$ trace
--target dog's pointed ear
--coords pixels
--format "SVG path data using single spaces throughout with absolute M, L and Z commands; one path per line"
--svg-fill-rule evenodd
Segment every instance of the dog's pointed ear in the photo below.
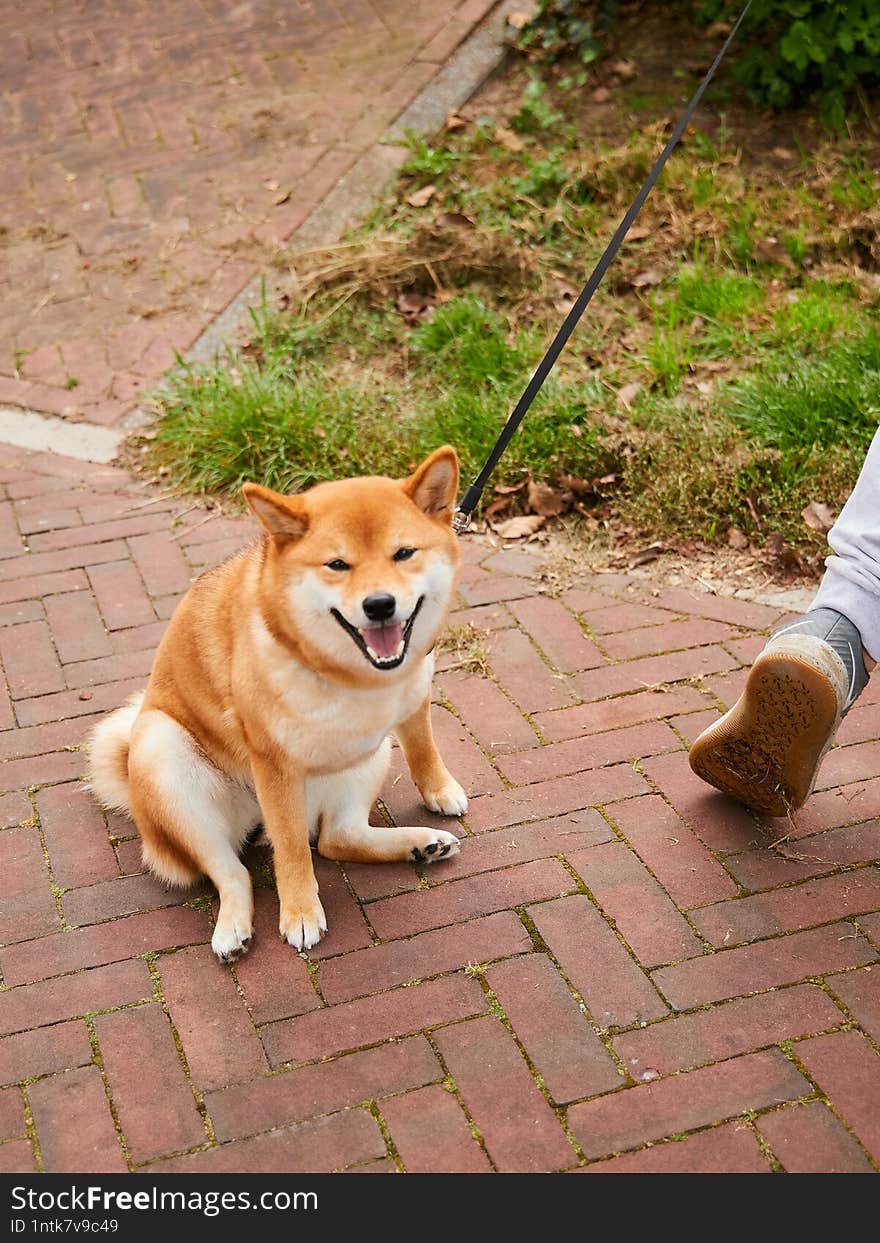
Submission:
M 250 508 L 269 534 L 278 539 L 288 541 L 301 539 L 308 528 L 308 519 L 302 499 L 296 496 L 285 496 L 260 485 L 248 482 L 243 485 L 243 493 Z
M 459 483 L 459 466 L 457 454 L 453 447 L 446 445 L 433 452 L 403 484 L 403 490 L 428 517 L 451 524 Z

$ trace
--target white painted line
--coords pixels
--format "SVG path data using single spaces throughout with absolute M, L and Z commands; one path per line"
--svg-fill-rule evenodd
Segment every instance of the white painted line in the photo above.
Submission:
M 50 452 L 89 462 L 103 464 L 112 461 L 117 455 L 124 436 L 124 432 L 84 423 L 75 423 L 56 417 L 18 408 L 0 407 L 0 442 L 35 451 Z

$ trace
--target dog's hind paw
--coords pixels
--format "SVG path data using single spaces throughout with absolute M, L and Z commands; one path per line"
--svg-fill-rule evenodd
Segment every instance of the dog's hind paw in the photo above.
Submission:
M 433 863 L 452 856 L 458 853 L 460 845 L 459 840 L 454 834 L 444 831 L 426 831 L 426 838 L 425 842 L 412 847 L 411 858 L 413 862 L 424 864 Z

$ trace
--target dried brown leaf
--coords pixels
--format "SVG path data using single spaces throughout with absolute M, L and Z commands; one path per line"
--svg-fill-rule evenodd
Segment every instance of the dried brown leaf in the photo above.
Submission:
M 801 559 L 795 550 L 788 545 L 780 532 L 775 531 L 768 533 L 766 539 L 765 552 L 785 570 L 796 571 L 801 568 Z
M 437 224 L 443 228 L 475 227 L 475 223 L 472 218 L 460 212 L 443 212 L 437 218 Z
M 414 192 L 405 199 L 406 203 L 412 207 L 421 208 L 427 206 L 436 193 L 436 186 L 433 184 L 429 184 Z
M 730 527 L 727 532 L 727 540 L 728 546 L 736 550 L 745 550 L 749 545 L 749 539 L 742 530 L 736 527 Z
M 593 495 L 596 490 L 594 483 L 583 478 L 563 473 L 560 476 L 560 481 L 564 486 L 568 490 L 577 496 L 584 496 Z
M 515 153 L 521 153 L 525 148 L 525 144 L 513 130 L 502 126 L 496 128 L 494 135 L 495 141 L 499 143 L 508 150 Z
M 786 546 L 784 538 L 780 532 L 772 531 L 767 535 L 765 548 L 772 555 L 779 555 Z
M 512 497 L 507 496 L 498 498 L 486 507 L 483 512 L 483 516 L 487 521 L 497 514 L 509 508 L 512 502 Z
M 516 516 L 498 524 L 492 525 L 492 529 L 503 538 L 508 539 L 523 538 L 535 534 L 544 524 L 547 518 L 538 514 L 531 514 L 527 515 Z
M 529 508 L 535 513 L 545 517 L 556 516 L 566 511 L 569 507 L 572 499 L 571 495 L 561 490 L 555 489 L 542 482 L 530 480 L 528 484 L 527 498 Z
M 399 294 L 396 303 L 397 310 L 407 316 L 418 316 L 427 308 L 433 305 L 433 297 L 409 291 Z
M 650 562 L 660 557 L 666 550 L 662 544 L 654 544 L 639 551 L 630 558 L 628 563 L 630 568 L 634 568 Z
M 654 269 L 648 269 L 633 276 L 629 283 L 634 288 L 641 288 L 655 286 L 659 284 L 663 279 L 662 274 Z
M 630 410 L 634 399 L 641 390 L 642 386 L 635 381 L 621 387 L 617 392 L 616 396 L 617 400 L 625 409 Z
M 611 72 L 624 80 L 629 80 L 636 76 L 637 70 L 635 64 L 631 61 L 624 59 L 620 59 L 612 64 L 610 67 Z
M 782 243 L 775 237 L 758 238 L 754 249 L 755 257 L 762 262 L 772 263 L 792 269 L 796 266 Z
M 821 502 L 811 501 L 801 512 L 801 516 L 808 527 L 813 530 L 824 533 L 830 530 L 834 522 L 834 516 L 827 505 Z

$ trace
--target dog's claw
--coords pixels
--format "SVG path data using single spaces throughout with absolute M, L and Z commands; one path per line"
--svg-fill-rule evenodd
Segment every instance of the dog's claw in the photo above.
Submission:
M 438 861 L 448 856 L 458 853 L 459 847 L 459 840 L 455 835 L 442 831 L 437 831 L 431 839 L 422 846 L 412 847 L 411 856 L 413 862 L 428 864 Z
M 243 944 L 241 948 L 234 948 L 217 955 L 219 962 L 224 965 L 230 965 L 242 958 L 247 951 L 247 946 Z
M 313 904 L 307 909 L 288 915 L 282 912 L 279 929 L 282 937 L 297 951 L 312 949 L 319 943 L 327 930 L 327 920 L 320 901 L 316 898 Z

